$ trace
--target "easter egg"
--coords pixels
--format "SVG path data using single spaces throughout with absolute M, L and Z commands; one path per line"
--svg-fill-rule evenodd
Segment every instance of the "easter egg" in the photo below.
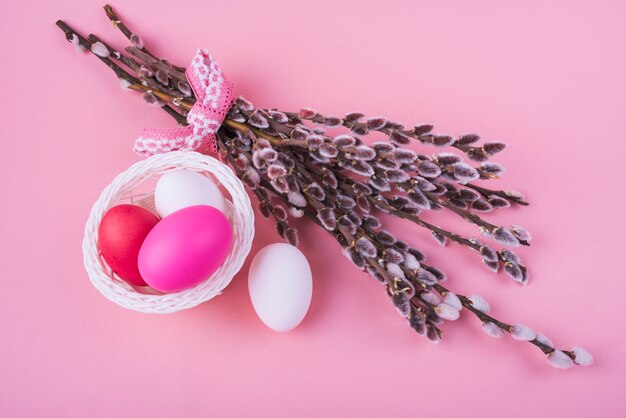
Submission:
M 146 283 L 155 289 L 164 292 L 176 292 L 191 288 L 207 279 L 222 265 L 230 250 L 233 238 L 231 225 L 225 215 L 214 207 L 203 205 L 196 205 L 181 209 L 165 217 L 153 228 L 145 239 L 139 253 L 138 260 L 139 270 Z
M 228 215 L 226 200 L 217 186 L 210 178 L 195 171 L 183 169 L 177 169 L 166 173 L 161 176 L 157 182 L 154 196 L 157 213 L 163 218 L 176 211 L 186 207 L 198 205 L 206 205 L 214 207 Z
M 300 324 L 307 312 L 312 298 L 312 273 L 308 262 L 303 253 L 294 246 L 284 243 L 277 243 L 266 246 L 256 254 L 251 264 L 248 277 L 249 294 L 254 308 L 261 321 L 270 328 L 279 332 L 290 331 Z
M 114 273 L 131 285 L 140 286 L 146 285 L 138 269 L 138 255 L 145 238 L 148 234 L 159 221 L 158 217 L 147 210 L 138 206 L 126 204 L 113 207 L 107 211 L 100 222 L 98 236 L 98 245 L 103 258 Z

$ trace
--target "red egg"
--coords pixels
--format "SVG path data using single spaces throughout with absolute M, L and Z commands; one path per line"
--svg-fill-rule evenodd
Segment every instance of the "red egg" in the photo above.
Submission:
M 134 205 L 124 204 L 113 207 L 106 212 L 100 223 L 98 244 L 103 258 L 115 274 L 130 284 L 137 286 L 146 286 L 146 282 L 142 278 L 138 268 L 138 254 L 144 240 L 150 231 L 159 221 L 157 216 L 145 209 Z

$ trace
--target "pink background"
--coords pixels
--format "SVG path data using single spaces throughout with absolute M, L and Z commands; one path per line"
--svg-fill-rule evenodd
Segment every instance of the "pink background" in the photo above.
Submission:
M 531 270 L 531 284 L 525 289 L 482 268 L 476 256 L 458 245 L 442 250 L 418 228 L 405 228 L 400 234 L 420 244 L 435 265 L 446 267 L 450 286 L 461 292 L 477 292 L 491 300 L 495 316 L 539 328 L 564 348 L 580 344 L 596 355 L 596 366 L 563 372 L 551 369 L 539 351 L 527 344 L 489 339 L 470 314 L 445 326 L 445 343 L 435 347 L 413 333 L 399 317 L 377 284 L 353 270 L 329 237 L 310 226 L 301 226 L 302 249 L 311 262 L 315 280 L 313 301 L 308 317 L 296 331 L 279 335 L 264 327 L 253 312 L 247 293 L 247 264 L 222 296 L 191 311 L 165 316 L 150 316 L 127 311 L 107 301 L 91 286 L 82 265 L 81 242 L 89 208 L 113 177 L 137 160 L 130 147 L 141 126 L 171 126 L 166 114 L 144 106 L 136 95 L 120 91 L 111 72 L 93 57 L 77 55 L 53 23 L 59 17 L 88 34 L 91 30 L 117 46 L 125 44 L 101 11 L 101 1 L 3 1 L 0 19 L 2 95 L 0 241 L 0 415 L 13 417 L 212 416 L 592 416 L 625 416 L 624 245 L 624 177 L 626 81 L 626 3 L 622 1 L 482 2 L 351 2 L 235 1 L 117 2 L 119 12 L 156 52 L 185 65 L 197 47 L 209 47 L 239 90 L 259 106 L 294 109 L 307 105 L 335 115 L 355 109 L 409 123 L 432 121 L 440 132 L 457 134 L 476 131 L 488 139 L 504 139 L 511 147 L 498 160 L 509 169 L 500 185 L 524 190 L 533 205 L 487 216 L 496 222 L 525 224 L 534 234 L 533 247 L 520 251 Z M 270 223 L 260 219 L 254 251 L 277 240 Z M 444 220 L 471 234 L 476 230 L 452 218 Z

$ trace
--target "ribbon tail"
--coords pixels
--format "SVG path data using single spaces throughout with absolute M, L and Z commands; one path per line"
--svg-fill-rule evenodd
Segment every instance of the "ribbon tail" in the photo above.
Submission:
M 190 138 L 194 136 L 193 128 L 189 126 L 182 127 L 158 129 L 147 128 L 142 130 L 139 137 L 135 140 L 134 151 L 138 154 L 145 157 L 155 154 L 159 154 L 179 150 L 190 150 L 193 148 L 189 146 Z

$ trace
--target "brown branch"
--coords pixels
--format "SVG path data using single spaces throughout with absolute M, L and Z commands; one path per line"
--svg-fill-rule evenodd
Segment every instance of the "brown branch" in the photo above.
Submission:
M 110 20 L 115 28 L 119 29 L 129 41 L 134 34 L 121 20 L 110 5 L 106 4 L 103 8 L 107 16 Z M 156 59 L 159 59 L 153 54 L 152 54 L 145 46 L 141 48 L 141 51 L 147 54 Z M 184 74 L 186 68 L 173 65 L 173 69 L 179 72 Z

